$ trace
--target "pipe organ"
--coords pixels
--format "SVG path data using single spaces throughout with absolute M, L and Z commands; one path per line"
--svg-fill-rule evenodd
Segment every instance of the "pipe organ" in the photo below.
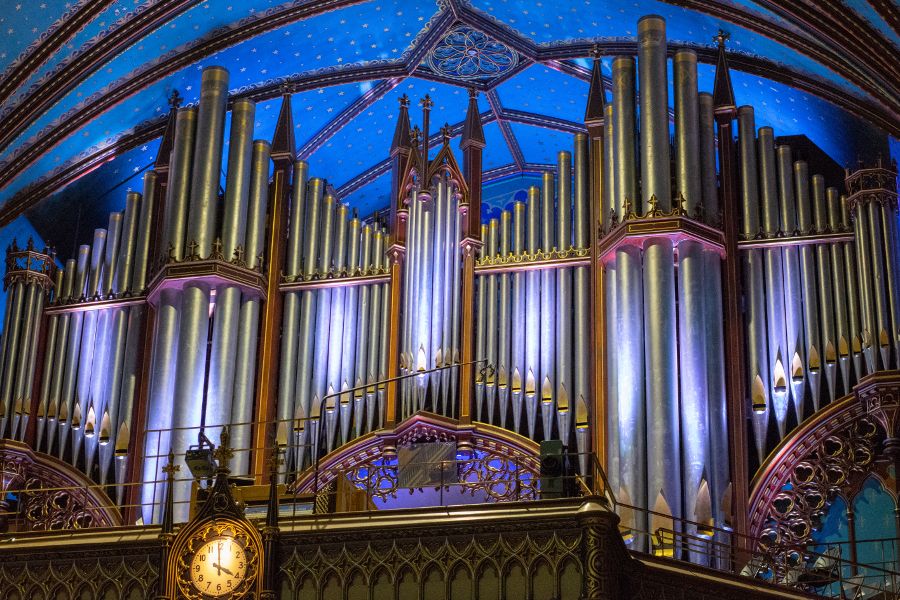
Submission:
M 411 127 L 407 99 L 402 100 L 391 150 L 392 186 L 388 218 L 361 217 L 294 153 L 290 97 L 286 95 L 273 141 L 254 139 L 255 103 L 245 98 L 228 99 L 228 72 L 220 66 L 204 69 L 197 106 L 173 107 L 154 170 L 145 173 L 142 193 L 128 192 L 123 209 L 63 263 L 48 249 L 9 247 L 4 283 L 9 292 L 0 349 L 0 433 L 70 463 L 110 490 L 119 504 L 141 505 L 144 520 L 160 520 L 161 468 L 170 449 L 180 456 L 198 436 L 231 425 L 234 473 L 255 475 L 275 443 L 288 450 L 280 476 L 286 481 L 360 437 L 392 427 L 423 410 L 469 425 L 474 420 L 535 441 L 559 440 L 574 454 L 571 467 L 587 477 L 594 473 L 592 454 L 602 455 L 611 487 L 621 503 L 693 521 L 689 533 L 704 536 L 704 526 L 730 524 L 737 494 L 726 457 L 741 451 L 730 432 L 749 413 L 753 452 L 758 462 L 799 423 L 849 391 L 859 378 L 874 371 L 900 368 L 900 328 L 895 171 L 882 165 L 847 173 L 847 195 L 817 174 L 767 127 L 757 129 L 752 106 L 737 108 L 737 147 L 734 153 L 722 94 L 732 97 L 721 43 L 715 95 L 698 91 L 697 53 L 676 47 L 671 57 L 673 98 L 669 98 L 668 47 L 663 19 L 650 15 L 638 23 L 638 54 L 612 60 L 612 95 L 608 103 L 595 56 L 589 100 L 588 135 L 578 132 L 537 186 L 484 222 L 480 219 L 483 135 L 476 100 L 471 96 L 462 137 L 463 165 L 450 152 L 450 127 L 432 145 L 426 97 L 421 131 Z M 722 265 L 739 267 L 741 366 L 735 395 L 727 366 L 737 362 L 724 340 L 730 288 Z M 636 510 L 625 525 L 644 531 L 655 529 L 654 518 Z M 181 481 L 173 489 L 179 517 L 185 516 L 190 487 Z M 735 252 L 730 252 L 723 217 L 740 226 Z

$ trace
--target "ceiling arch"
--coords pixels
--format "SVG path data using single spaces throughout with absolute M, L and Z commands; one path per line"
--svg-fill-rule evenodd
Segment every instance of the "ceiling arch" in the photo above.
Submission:
M 161 134 L 167 110 L 166 97 L 175 89 L 189 102 L 196 101 L 200 67 L 219 62 L 232 70 L 231 94 L 259 101 L 258 132 L 267 129 L 277 113 L 268 106 L 286 91 L 301 94 L 324 89 L 331 113 L 297 114 L 299 153 L 324 169 L 329 152 L 357 141 L 366 150 L 366 159 L 323 174 L 347 197 L 386 173 L 384 142 L 357 139 L 383 129 L 369 113 L 378 112 L 383 122 L 396 108 L 393 98 L 401 88 L 416 96 L 435 88 L 472 86 L 488 93 L 482 97 L 483 117 L 492 125 L 497 153 L 488 169 L 495 176 L 540 170 L 548 164 L 535 128 L 568 134 L 581 130 L 582 92 L 590 47 L 597 45 L 605 56 L 636 53 L 634 35 L 638 16 L 654 12 L 667 18 L 670 45 L 694 47 L 705 68 L 715 62 L 711 33 L 723 26 L 733 34 L 729 58 L 736 77 L 756 100 L 756 88 L 788 90 L 793 105 L 815 105 L 823 115 L 839 107 L 896 136 L 900 133 L 900 64 L 893 7 L 878 0 L 850 0 L 843 8 L 764 0 L 640 0 L 625 4 L 608 0 L 521 3 L 514 0 L 440 0 L 435 3 L 400 0 L 227 0 L 215 3 L 196 0 L 83 0 L 68 6 L 57 0 L 44 0 L 0 17 L 0 28 L 14 31 L 0 61 L 0 119 L 0 223 L 6 221 L 119 155 L 133 153 Z M 515 59 L 511 68 L 478 79 L 439 71 L 428 57 L 450 31 L 463 26 L 509 48 Z M 795 107 L 772 106 L 772 119 L 791 123 L 805 120 Z M 527 101 L 518 97 L 528 87 L 561 89 L 554 104 L 538 94 Z M 463 102 L 435 118 L 459 125 Z

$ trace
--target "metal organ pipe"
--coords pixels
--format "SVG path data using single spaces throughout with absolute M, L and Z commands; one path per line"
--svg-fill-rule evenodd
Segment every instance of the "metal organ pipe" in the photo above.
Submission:
M 859 273 L 856 250 L 857 245 L 855 240 L 842 243 L 844 270 L 846 274 L 848 321 L 849 332 L 848 337 L 853 366 L 854 378 L 858 381 L 865 373 L 861 332 L 865 322 L 864 318 L 861 314 L 861 304 L 863 300 L 859 287 Z M 843 229 L 850 231 L 854 230 L 846 197 L 842 195 L 839 199 L 840 207 L 840 218 Z
M 213 244 L 217 229 L 216 225 L 217 199 L 222 161 L 223 133 L 229 75 L 226 69 L 219 67 L 209 67 L 204 69 L 202 75 L 196 137 L 193 156 L 193 167 L 191 173 L 191 191 L 187 235 L 187 244 L 196 243 L 199 256 L 204 259 L 211 255 Z
M 261 300 L 253 295 L 244 295 L 240 309 L 237 340 L 237 353 L 234 370 L 234 384 L 231 408 L 231 423 L 247 423 L 253 420 L 254 387 L 257 365 L 257 343 Z M 264 249 L 270 158 L 270 146 L 265 140 L 255 140 L 252 146 L 246 232 L 244 243 L 245 260 L 248 269 L 263 269 L 260 260 Z M 232 443 L 236 448 L 249 448 L 251 444 L 251 429 L 248 425 L 231 429 Z M 238 452 L 233 459 L 232 468 L 238 473 L 249 473 L 250 457 L 248 452 Z
M 661 498 L 673 514 L 681 514 L 681 457 L 670 449 L 679 447 L 677 363 L 671 359 L 677 352 L 674 274 L 672 268 L 674 261 L 674 250 L 669 240 L 652 238 L 644 244 L 643 260 L 644 312 L 644 348 L 646 365 L 648 444 L 647 507 L 659 507 Z M 638 24 L 638 45 L 639 49 L 641 172 L 644 208 L 653 208 L 654 196 L 658 207 L 667 212 L 671 206 L 669 163 L 667 81 L 665 23 L 660 17 L 643 17 Z
M 224 214 L 222 226 L 222 250 L 225 260 L 232 260 L 238 246 L 245 246 L 247 222 L 247 208 L 249 196 L 253 148 L 253 134 L 255 114 L 255 103 L 246 99 L 238 99 L 233 103 L 231 113 L 231 126 L 224 203 Z
M 478 285 L 476 335 L 476 357 L 487 359 L 486 330 L 487 296 L 487 276 L 481 274 L 478 278 Z M 489 361 L 475 366 L 478 368 L 475 385 L 476 404 L 475 409 L 475 419 L 482 422 L 483 407 L 485 394 L 486 375 L 490 368 Z M 488 255 L 488 226 L 482 223 L 480 239 L 484 242 L 478 251 L 478 258 L 482 259 Z
M 761 465 L 766 451 L 768 417 L 770 408 L 769 363 L 767 342 L 766 301 L 764 290 L 764 270 L 763 249 L 749 249 L 742 252 L 744 285 L 743 289 L 747 290 L 747 305 L 745 323 L 747 355 L 747 378 L 746 387 L 752 407 L 754 439 L 758 459 Z M 757 166 L 756 133 L 753 107 L 743 106 L 738 109 L 740 173 L 742 206 L 742 234 L 745 239 L 754 239 L 761 230 L 759 219 L 759 184 Z
M 847 281 L 848 274 L 844 266 L 844 251 L 843 244 L 835 243 L 828 245 L 828 256 L 834 279 L 833 291 L 836 332 L 836 341 L 842 386 L 838 388 L 837 396 L 851 392 L 850 365 L 850 338 L 848 312 L 849 303 Z M 837 188 L 829 187 L 826 191 L 828 226 L 831 232 L 838 232 L 842 231 L 840 196 Z
M 170 170 L 164 214 L 165 222 L 165 230 L 161 252 L 164 256 L 171 251 L 173 258 L 177 261 L 184 259 L 186 240 L 187 216 L 191 185 L 191 174 L 197 125 L 197 108 L 190 107 L 177 110 L 173 146 L 170 164 Z M 148 199 L 153 197 L 145 194 Z
M 785 283 L 783 277 L 784 262 L 782 248 L 765 248 L 765 261 L 769 364 L 771 369 L 771 378 L 768 382 L 773 411 L 778 427 L 779 439 L 783 438 L 786 432 L 786 420 L 789 403 L 790 390 L 787 379 L 792 355 L 787 346 L 785 292 Z M 759 130 L 759 172 L 761 196 L 762 222 L 764 233 L 769 237 L 775 237 L 781 229 L 778 196 L 779 183 L 775 157 L 774 134 L 771 128 L 764 127 Z
M 885 231 L 885 227 L 892 227 L 890 219 L 897 216 L 889 213 L 890 217 L 886 222 L 882 220 L 882 211 L 878 202 L 867 201 L 858 212 L 858 214 L 867 214 L 869 226 L 868 231 L 868 244 L 873 285 L 873 292 L 875 303 L 875 311 L 877 328 L 872 336 L 872 344 L 877 348 L 881 369 L 892 369 L 891 352 L 891 345 L 896 342 L 897 337 L 892 321 L 896 313 L 894 298 L 893 271 L 892 261 L 886 260 L 885 251 L 890 252 L 891 236 Z M 886 248 L 885 243 L 889 244 Z
M 707 367 L 705 327 L 698 327 L 697 323 L 710 323 L 705 306 L 704 287 L 709 284 L 707 267 L 701 243 L 687 240 L 678 244 L 678 356 L 680 376 L 680 418 L 682 423 L 690 424 L 692 434 L 683 436 L 681 454 L 684 473 L 684 515 L 690 519 L 695 519 L 698 492 L 710 466 L 709 445 L 709 391 Z M 675 106 L 675 160 L 677 192 L 685 198 L 687 214 L 692 215 L 702 202 L 699 159 L 699 104 L 697 86 L 697 57 L 693 51 L 677 51 L 673 61 Z
M 805 383 L 799 378 L 793 378 L 793 363 L 802 364 L 804 359 L 803 318 L 803 305 L 800 262 L 798 250 L 795 246 L 788 246 L 782 249 L 783 263 L 786 348 L 783 366 L 790 384 L 790 391 L 795 407 L 803 402 Z M 779 194 L 782 232 L 793 232 L 797 230 L 797 213 L 794 194 L 791 151 L 789 146 L 780 146 L 777 150 L 778 190 Z
M 145 173 L 141 206 L 134 252 L 134 265 L 130 288 L 134 293 L 142 293 L 146 287 L 147 271 L 149 260 L 151 229 L 153 218 L 154 202 L 157 178 L 156 172 L 151 170 Z
M 604 341 L 607 346 L 607 373 L 606 392 L 607 396 L 606 435 L 607 475 L 612 489 L 616 494 L 621 488 L 620 471 L 618 387 L 618 352 L 614 351 L 618 342 L 618 333 L 617 322 L 619 311 L 617 304 L 617 264 L 610 260 L 605 266 L 606 274 L 604 287 L 606 312 L 606 337 Z M 613 103 L 605 104 L 605 132 L 603 154 L 604 176 L 605 184 L 601 219 L 606 233 L 612 229 L 616 206 L 615 198 L 617 193 L 615 151 L 615 130 L 613 108 Z M 615 90 L 612 98 L 615 102 Z
M 486 417 L 488 423 L 493 423 L 497 388 L 496 384 L 498 375 L 497 314 L 498 302 L 497 298 L 498 284 L 496 274 L 489 274 L 487 278 L 486 307 L 486 337 L 485 346 L 487 362 L 489 368 L 485 378 L 486 394 Z M 499 219 L 493 218 L 489 223 L 486 245 L 486 255 L 492 259 L 498 256 L 499 232 Z
M 625 214 L 623 206 L 626 200 L 639 212 L 636 182 L 635 147 L 635 60 L 631 57 L 616 57 L 612 62 L 613 100 L 612 108 L 613 124 L 611 138 L 614 142 L 616 175 L 615 184 L 614 207 L 619 221 L 623 220 Z
M 542 272 L 530 269 L 526 274 L 526 304 L 527 308 L 525 328 L 526 346 L 526 367 L 522 374 L 523 390 L 528 437 L 534 440 L 539 398 L 537 389 L 542 379 L 542 363 L 541 344 L 543 333 L 541 316 L 542 300 L 541 288 Z M 541 190 L 535 186 L 530 186 L 528 193 L 527 214 L 527 241 L 525 247 L 528 253 L 533 255 L 541 248 L 540 239 Z M 485 356 L 478 353 L 478 357 Z
M 66 443 L 71 424 L 68 420 L 74 413 L 75 391 L 81 346 L 83 322 L 85 314 L 81 312 L 74 312 L 70 318 L 70 328 L 68 337 L 61 396 L 60 418 L 59 439 L 60 445 L 58 455 L 62 459 L 67 447 Z M 79 249 L 76 265 L 75 287 L 73 291 L 73 298 L 83 299 L 87 282 L 91 247 L 83 244 Z
M 512 401 L 512 411 L 513 431 L 522 432 L 522 420 L 524 380 L 526 372 L 526 339 L 527 335 L 526 322 L 527 317 L 526 308 L 526 274 L 518 271 L 512 274 L 512 324 L 511 328 L 512 344 L 512 354 L 510 366 L 512 370 L 510 385 Z M 518 256 L 525 252 L 525 225 L 526 203 L 519 201 L 513 203 L 512 254 Z
M 559 267 L 556 271 L 556 383 L 556 400 L 558 435 L 564 446 L 570 446 L 569 437 L 571 432 L 572 374 L 572 366 L 570 358 L 572 349 L 572 310 L 565 307 L 572 307 L 572 289 L 571 271 Z M 562 253 L 567 252 L 572 244 L 572 185 L 571 154 L 561 150 L 558 154 L 557 223 L 557 249 Z
M 555 278 L 552 270 L 546 269 L 541 271 L 541 352 L 540 379 L 536 381 L 536 393 L 539 395 L 543 426 L 543 438 L 552 440 L 555 408 L 554 404 L 556 372 L 555 373 L 556 315 L 557 306 L 556 299 Z M 554 179 L 552 173 L 545 172 L 542 177 L 542 249 L 545 254 L 556 248 L 554 229 Z
M 816 247 L 818 274 L 819 305 L 821 313 L 822 342 L 824 354 L 825 371 L 828 384 L 829 401 L 833 401 L 836 397 L 837 351 L 836 327 L 834 313 L 832 274 L 828 245 L 819 243 Z M 828 221 L 824 178 L 820 175 L 813 175 L 812 180 L 812 192 L 815 227 L 817 231 L 825 231 Z
M 498 385 L 499 417 L 497 424 L 503 427 L 507 427 L 507 418 L 510 398 L 509 393 L 509 387 L 511 375 L 510 362 L 510 320 L 511 316 L 510 275 L 504 271 L 498 278 L 499 288 L 498 327 L 499 343 L 497 357 L 497 366 L 496 381 Z M 511 215 L 509 211 L 503 210 L 501 214 L 499 234 L 499 258 L 506 258 L 510 255 L 511 245 L 510 239 L 511 231 Z
M 800 249 L 801 281 L 803 297 L 804 329 L 806 343 L 804 348 L 805 352 L 799 355 L 805 359 L 798 372 L 796 366 L 792 366 L 791 373 L 792 378 L 806 378 L 809 382 L 810 393 L 816 410 L 818 409 L 822 367 L 822 347 L 819 323 L 819 298 L 817 293 L 816 272 L 816 249 L 810 245 L 803 245 Z M 813 223 L 809 189 L 808 165 L 802 161 L 798 161 L 793 164 L 796 202 L 797 206 L 798 228 L 801 233 L 813 230 Z M 805 417 L 803 396 L 798 395 L 795 399 L 798 421 L 802 422 Z
M 591 327 L 590 304 L 590 270 L 587 266 L 574 267 L 573 281 L 574 311 L 570 327 L 574 327 L 574 332 L 569 331 L 572 344 L 572 393 L 569 422 L 571 427 L 574 423 L 575 446 L 579 454 L 580 473 L 588 473 L 588 454 L 590 443 L 588 425 L 589 414 L 588 407 L 591 401 L 590 366 L 590 331 Z M 588 170 L 588 140 L 586 134 L 576 134 L 574 138 L 574 163 L 573 216 L 574 247 L 580 250 L 587 250 L 591 247 Z

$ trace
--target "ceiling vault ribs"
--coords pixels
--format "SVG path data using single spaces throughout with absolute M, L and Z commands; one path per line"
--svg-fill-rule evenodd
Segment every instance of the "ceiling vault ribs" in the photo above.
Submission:
M 900 61 L 895 47 L 853 10 L 847 10 L 842 3 L 818 2 L 813 9 L 804 3 L 793 0 L 757 0 L 760 5 L 804 29 L 815 32 L 822 41 L 828 44 L 848 61 L 853 61 L 859 67 L 878 79 L 885 81 L 888 90 L 894 89 L 895 101 L 897 96 L 896 82 L 900 80 Z M 844 47 L 850 52 L 839 52 Z
M 152 70 L 127 81 L 96 102 L 90 104 L 71 118 L 64 121 L 7 161 L 0 170 L 0 189 L 8 184 L 14 177 L 36 161 L 51 148 L 112 106 L 131 96 L 150 83 L 172 72 L 175 68 L 198 61 L 205 45 L 172 57 Z M 793 72 L 786 73 L 778 64 L 755 56 L 734 53 L 728 55 L 731 67 L 752 74 L 768 78 L 818 96 L 868 120 L 895 136 L 900 135 L 900 122 L 895 113 L 845 93 L 824 81 Z M 587 42 L 541 49 L 538 60 L 543 61 L 589 56 L 592 46 L 597 45 L 603 55 L 637 54 L 636 41 L 618 41 L 596 44 Z M 363 66 L 356 68 L 369 71 L 369 80 L 408 74 L 413 66 L 399 63 L 397 65 Z M 268 99 L 284 85 L 280 82 L 265 86 L 261 86 L 241 95 L 256 100 Z M 697 48 L 698 60 L 714 65 L 718 54 L 715 48 Z M 325 75 L 319 80 L 321 85 L 331 85 L 344 79 L 341 75 L 350 69 L 342 69 Z M 363 0 L 320 0 L 314 3 L 315 7 L 355 4 Z M 218 50 L 222 41 L 217 38 L 208 42 L 214 46 L 210 53 Z M 309 3 L 304 8 L 314 10 Z M 227 37 L 233 37 L 233 32 L 228 32 Z M 291 12 L 303 10 L 294 8 Z
M 893 0 L 868 0 L 868 2 L 887 24 L 896 34 L 900 35 L 900 6 Z
M 301 147 L 297 151 L 297 158 L 306 160 L 317 150 L 328 142 L 331 138 L 356 117 L 396 87 L 403 80 L 402 76 L 381 81 L 349 105 L 317 132 Z
M 121 26 L 99 40 L 82 54 L 75 55 L 73 60 L 56 73 L 39 84 L 36 89 L 25 96 L 6 114 L 1 116 L 9 124 L 0 134 L 0 150 L 5 148 L 38 117 L 69 92 L 86 79 L 104 63 L 147 34 L 199 3 L 202 0 L 162 0 L 143 11 L 137 13 Z
M 272 29 L 311 17 L 323 12 L 362 3 L 367 0 L 313 0 L 300 6 L 294 6 L 272 13 L 238 28 L 222 31 L 201 44 L 169 57 L 159 64 L 124 81 L 96 102 L 89 104 L 73 118 L 64 120 L 58 127 L 42 136 L 40 140 L 9 160 L 5 167 L 0 170 L 0 189 L 10 182 L 13 176 L 34 162 L 50 148 L 100 114 L 158 80 L 219 51 Z
M 3 102 L 57 51 L 76 34 L 111 4 L 115 0 L 90 0 L 71 15 L 65 15 L 56 22 L 60 24 L 43 40 L 22 58 L 21 62 L 13 63 L 13 67 L 0 81 L 0 103 Z
M 873 74 L 867 67 L 848 60 L 846 56 L 818 39 L 808 37 L 769 21 L 748 11 L 738 9 L 732 4 L 727 4 L 718 0 L 663 0 L 668 4 L 702 12 L 765 36 L 820 63 L 881 101 L 896 110 L 896 93 L 891 94 L 890 89 L 885 90 L 884 81 L 880 80 L 877 73 Z
M 521 148 L 510 126 L 503 118 L 503 110 L 498 93 L 494 90 L 489 90 L 486 95 L 489 105 L 497 121 L 504 140 L 513 158 L 516 165 L 520 169 L 524 167 L 525 161 Z

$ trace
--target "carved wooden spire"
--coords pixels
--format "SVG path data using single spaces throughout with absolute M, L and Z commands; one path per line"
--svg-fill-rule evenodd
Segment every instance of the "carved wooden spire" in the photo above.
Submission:
M 592 49 L 593 63 L 584 121 L 587 126 L 596 125 L 600 124 L 604 121 L 605 111 L 605 94 L 603 84 L 599 47 L 595 45 Z
M 391 148 L 391 156 L 393 156 L 402 150 L 404 150 L 408 153 L 412 146 L 412 142 L 410 138 L 410 124 L 408 111 L 409 103 L 408 97 L 404 94 L 400 99 L 400 109 Z
M 292 110 L 291 97 L 290 93 L 285 92 L 274 133 L 271 146 L 271 157 L 273 161 L 287 160 L 292 163 L 295 157 L 295 146 L 293 115 Z
M 736 106 L 727 58 L 725 50 L 725 44 L 730 36 L 727 32 L 720 30 L 714 39 L 718 46 L 718 53 L 713 95 L 714 104 L 715 110 L 732 109 Z
M 464 151 L 468 146 L 476 145 L 480 148 L 484 148 L 486 144 L 479 110 L 477 102 L 477 91 L 474 89 L 469 89 L 469 101 L 461 138 L 460 146 Z

